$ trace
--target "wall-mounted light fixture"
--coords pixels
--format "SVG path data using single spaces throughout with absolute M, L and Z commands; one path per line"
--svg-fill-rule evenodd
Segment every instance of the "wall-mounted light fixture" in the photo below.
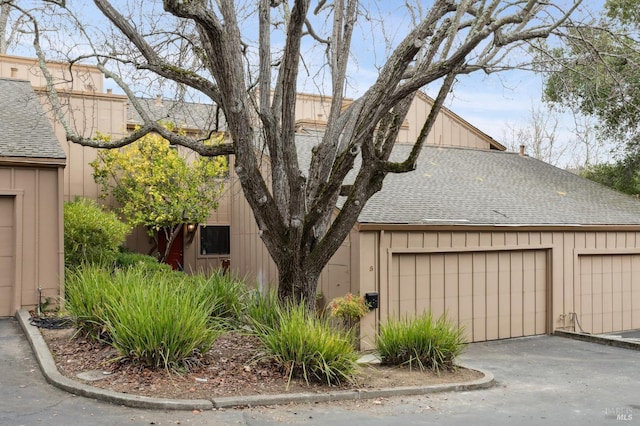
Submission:
M 197 223 L 187 223 L 184 225 L 185 233 L 185 244 L 186 246 L 190 246 L 194 239 L 198 225 Z

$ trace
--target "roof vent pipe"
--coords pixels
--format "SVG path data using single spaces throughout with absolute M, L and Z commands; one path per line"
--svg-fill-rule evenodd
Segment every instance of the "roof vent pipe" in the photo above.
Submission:
M 524 155 L 525 157 L 525 145 L 520 145 L 519 148 L 519 155 L 523 157 Z
M 162 106 L 162 95 L 160 94 L 159 93 L 156 97 L 156 105 L 158 106 Z

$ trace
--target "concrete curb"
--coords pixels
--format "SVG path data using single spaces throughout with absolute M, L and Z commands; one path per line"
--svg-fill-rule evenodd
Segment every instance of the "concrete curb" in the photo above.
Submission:
M 58 371 L 52 356 L 38 328 L 30 324 L 30 315 L 28 311 L 20 308 L 16 316 L 31 346 L 41 370 L 48 383 L 73 394 L 105 401 L 134 408 L 182 410 L 209 410 L 215 408 L 224 408 L 273 405 L 294 403 L 306 403 L 355 400 L 398 396 L 421 395 L 442 392 L 477 390 L 492 387 L 495 383 L 494 376 L 489 372 L 474 368 L 479 371 L 485 376 L 477 380 L 464 383 L 456 383 L 428 386 L 413 386 L 390 388 L 313 393 L 282 394 L 272 395 L 258 395 L 214 398 L 210 400 L 187 400 L 155 398 L 120 393 L 91 386 L 70 379 L 64 376 Z
M 495 385 L 494 375 L 489 372 L 474 368 L 485 376 L 475 381 L 463 383 L 455 383 L 426 386 L 411 386 L 388 388 L 328 392 L 320 394 L 310 393 L 266 395 L 260 395 L 218 398 L 212 400 L 215 408 L 228 408 L 232 407 L 287 404 L 292 402 L 299 403 L 308 403 L 338 401 L 359 400 L 400 396 L 421 395 L 435 393 L 457 391 L 466 391 L 489 388 Z
M 41 370 L 47 382 L 70 393 L 135 408 L 173 409 L 178 410 L 207 410 L 213 408 L 213 402 L 206 400 L 177 400 L 131 395 L 103 389 L 81 383 L 70 379 L 62 375 L 58 370 L 51 354 L 38 328 L 30 324 L 30 315 L 28 311 L 20 308 L 16 316 L 31 346 Z
M 553 333 L 554 335 L 573 339 L 583 341 L 591 342 L 615 347 L 626 348 L 624 349 L 640 350 L 640 343 L 622 339 L 622 338 L 611 337 L 602 335 L 596 335 L 563 330 L 555 330 Z

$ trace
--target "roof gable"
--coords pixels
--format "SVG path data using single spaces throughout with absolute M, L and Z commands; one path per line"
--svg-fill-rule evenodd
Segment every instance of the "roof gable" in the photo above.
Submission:
M 0 126 L 3 130 L 0 134 L 0 156 L 9 157 L 43 158 L 52 159 L 65 159 L 66 155 L 54 134 L 50 123 L 45 114 L 37 97 L 28 81 L 0 78 Z

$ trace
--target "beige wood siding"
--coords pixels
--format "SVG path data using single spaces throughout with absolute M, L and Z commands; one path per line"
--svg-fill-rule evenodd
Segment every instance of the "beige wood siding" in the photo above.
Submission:
M 452 146 L 479 149 L 490 149 L 493 140 L 487 135 L 481 132 L 470 124 L 449 110 L 444 108 L 437 117 L 436 121 L 426 140 L 426 144 L 440 146 Z M 403 143 L 414 143 L 419 135 L 422 126 L 431 109 L 433 102 L 426 95 L 418 94 L 415 98 L 407 114 L 404 125 L 401 129 L 398 138 L 398 142 Z
M 490 149 L 495 142 L 491 137 L 483 133 L 451 111 L 445 108 L 439 114 L 433 127 L 427 138 L 425 143 L 429 145 L 451 146 L 480 149 Z M 296 109 L 296 121 L 299 125 L 299 130 L 318 131 L 324 130 L 330 109 L 330 98 L 316 95 L 298 94 Z M 407 114 L 405 121 L 402 125 L 398 137 L 398 143 L 414 143 L 419 135 L 423 123 L 430 111 L 433 103 L 426 95 L 418 94 L 415 98 Z M 352 101 L 346 100 L 343 105 L 347 105 Z
M 58 90 L 87 90 L 99 92 L 103 92 L 103 78 L 101 72 L 94 66 L 75 64 L 70 70 L 69 63 L 60 63 L 50 62 L 48 65 L 48 70 L 52 75 Z M 46 81 L 36 59 L 7 55 L 0 55 L 0 77 L 7 78 L 15 78 L 30 81 L 33 87 L 46 87 Z
M 75 93 L 72 97 L 60 96 L 67 111 L 67 115 L 74 129 L 78 134 L 89 137 L 96 136 L 98 132 L 107 135 L 111 135 L 115 139 L 123 136 L 125 131 L 126 99 L 122 96 L 85 93 Z M 48 115 L 56 136 L 67 156 L 67 166 L 64 171 L 64 192 L 65 200 L 71 200 L 77 197 L 85 197 L 95 199 L 99 197 L 99 189 L 93 179 L 93 168 L 88 164 L 96 159 L 98 150 L 93 148 L 83 146 L 67 141 L 64 128 L 53 116 L 45 93 L 39 91 L 41 102 Z
M 38 288 L 42 289 L 43 298 L 52 298 L 55 303 L 63 290 L 63 258 L 62 193 L 62 169 L 57 167 L 0 166 L 0 216 L 3 223 L 2 238 L 1 273 L 4 280 L 9 256 L 13 257 L 14 267 L 10 280 L 13 288 L 10 309 L 11 316 L 19 306 L 32 307 L 36 305 L 38 300 Z M 13 218 L 12 231 L 8 231 L 8 217 Z M 13 236 L 5 243 L 7 232 L 12 232 Z M 9 254 L 8 244 L 13 247 L 13 254 Z M 6 302 L 0 302 L 2 309 L 6 309 Z M 7 217 L 7 208 L 12 212 Z
M 11 316 L 14 312 L 12 311 L 13 305 L 14 279 L 16 262 L 15 261 L 15 248 L 14 201 L 15 197 L 5 196 L 0 196 L 0 297 L 0 316 Z
M 276 288 L 278 278 L 277 269 L 259 235 L 259 231 L 252 210 L 245 198 L 239 181 L 235 179 L 230 186 L 231 208 L 233 221 L 230 229 L 231 269 L 237 276 L 246 277 L 247 283 L 254 285 L 263 292 L 271 288 Z
M 559 327 L 579 331 L 575 317 L 585 331 L 592 332 L 607 330 L 613 331 L 640 327 L 640 233 L 633 231 L 608 232 L 604 231 L 538 230 L 532 227 L 516 229 L 441 227 L 430 226 L 423 229 L 360 231 L 358 242 L 358 285 L 361 293 L 380 292 L 382 307 L 367 315 L 361 324 L 364 347 L 370 347 L 379 323 L 392 313 L 417 311 L 432 304 L 436 313 L 443 310 L 442 297 L 450 313 L 467 325 L 470 339 L 479 340 L 484 334 L 486 339 L 551 332 Z M 479 317 L 475 312 L 485 312 L 484 324 L 475 322 Z M 424 284 L 416 287 L 414 279 L 429 276 L 430 281 L 420 278 Z M 447 287 L 432 288 L 432 282 L 445 283 Z M 478 295 L 495 294 L 499 297 L 482 299 Z M 518 324 L 519 307 L 522 307 L 522 325 Z M 530 318 L 534 311 L 535 322 L 526 322 L 523 318 Z M 458 307 L 452 301 L 457 291 Z M 394 300 L 385 300 L 385 293 Z M 503 321 L 507 317 L 513 318 L 510 322 Z M 457 278 L 457 286 L 450 285 Z M 536 289 L 533 299 L 530 291 Z

